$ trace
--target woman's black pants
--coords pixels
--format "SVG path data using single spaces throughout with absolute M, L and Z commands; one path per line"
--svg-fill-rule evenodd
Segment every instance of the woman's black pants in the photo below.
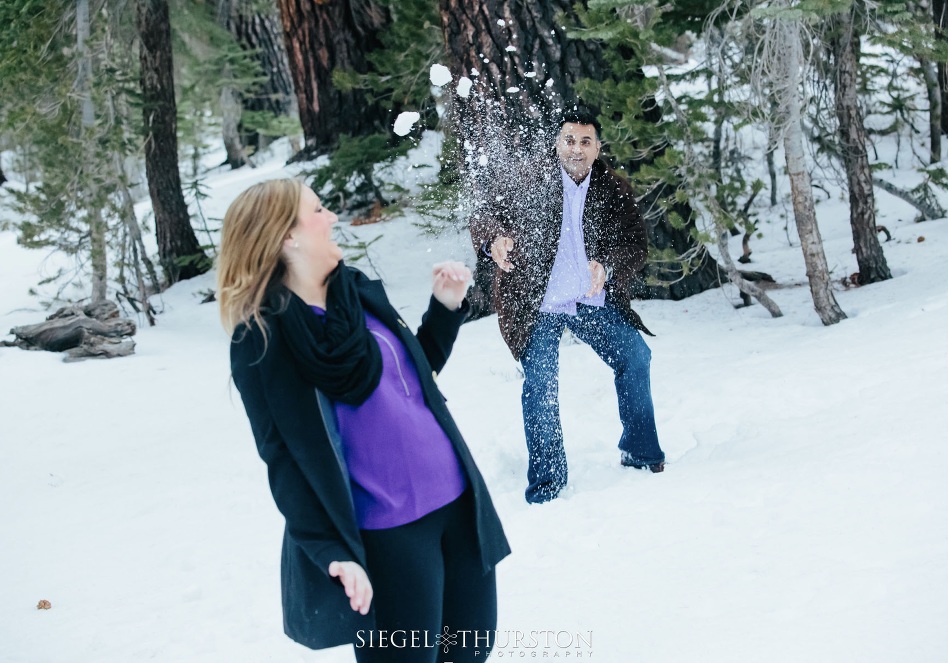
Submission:
M 495 573 L 493 569 L 487 574 L 482 573 L 474 517 L 473 501 L 469 490 L 455 501 L 411 523 L 388 529 L 362 531 L 370 580 L 374 591 L 373 603 L 377 628 L 371 632 L 362 632 L 354 647 L 357 663 L 463 663 L 486 660 L 493 644 L 497 618 Z

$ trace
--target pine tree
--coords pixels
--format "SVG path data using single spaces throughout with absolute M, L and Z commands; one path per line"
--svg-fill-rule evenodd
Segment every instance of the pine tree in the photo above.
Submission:
M 853 2 L 828 18 L 826 25 L 829 38 L 828 47 L 833 57 L 836 116 L 838 120 L 840 149 L 846 170 L 849 195 L 850 220 L 859 272 L 859 283 L 864 285 L 889 279 L 891 275 L 879 240 L 875 217 L 875 202 L 871 172 L 867 149 L 867 136 L 862 112 L 857 99 L 859 34 L 856 28 L 857 15 L 865 16 L 865 7 L 859 2 Z
M 380 123 L 377 129 L 369 133 L 358 134 L 348 131 L 340 134 L 329 163 L 312 171 L 313 186 L 339 210 L 350 211 L 373 205 L 367 219 L 376 220 L 379 216 L 397 214 L 408 201 L 404 198 L 405 190 L 391 181 L 391 164 L 411 147 L 422 130 L 436 128 L 439 122 L 437 99 L 433 96 L 429 73 L 432 65 L 442 59 L 444 48 L 436 6 L 429 0 L 378 0 L 379 8 L 387 12 L 390 18 L 388 28 L 379 34 L 379 47 L 365 54 L 368 66 L 368 73 L 338 69 L 333 72 L 333 85 L 342 93 L 357 92 L 364 95 L 368 103 L 378 107 Z M 420 113 L 417 128 L 406 136 L 396 135 L 393 128 L 396 117 L 405 109 Z
M 682 57 L 673 49 L 685 30 L 699 29 L 711 8 L 701 1 L 659 7 L 652 2 L 618 1 L 603 3 L 591 3 L 588 9 L 580 12 L 577 26 L 571 31 L 576 37 L 603 43 L 610 75 L 600 81 L 585 78 L 578 86 L 579 93 L 602 109 L 601 121 L 616 160 L 645 194 L 640 205 L 651 219 L 649 237 L 651 245 L 644 292 L 653 297 L 683 298 L 719 285 L 727 276 L 704 246 L 712 238 L 699 230 L 691 203 L 690 174 L 682 169 L 682 154 L 678 149 L 686 128 L 677 121 L 667 121 L 673 110 L 657 99 L 661 96 L 659 79 L 644 76 L 644 67 L 655 68 Z M 716 184 L 720 196 L 717 202 L 722 211 L 729 208 L 724 193 L 734 200 L 750 186 L 738 176 L 726 183 L 721 174 L 721 158 L 711 157 L 721 180 Z M 712 95 L 704 99 L 692 98 L 682 103 L 696 119 L 715 112 L 722 125 L 727 111 L 725 102 L 714 104 Z M 714 79 L 707 72 L 696 71 L 689 74 L 693 83 L 705 76 L 709 83 Z M 675 83 L 682 76 L 665 73 Z
M 948 2 L 944 0 L 931 0 L 932 19 L 936 38 L 943 46 L 948 45 Z M 939 60 L 937 68 L 937 75 L 941 96 L 941 133 L 948 133 L 948 60 Z
M 166 0 L 138 0 L 138 18 L 143 121 L 145 130 L 145 160 L 150 194 L 155 217 L 160 262 L 170 284 L 199 275 L 209 270 L 210 262 L 198 242 L 190 223 L 190 216 L 183 197 L 179 170 L 176 127 L 177 123 L 168 5 Z
M 812 41 L 800 7 L 789 3 L 793 0 L 781 0 L 775 4 L 759 6 L 735 4 L 730 7 L 751 10 L 736 25 L 752 48 L 755 56 L 752 62 L 752 79 L 759 102 L 765 102 L 777 112 L 769 120 L 774 130 L 773 135 L 782 139 L 790 181 L 794 216 L 804 258 L 811 295 L 816 310 L 824 325 L 834 324 L 846 318 L 833 293 L 828 266 L 816 217 L 812 186 L 805 156 L 802 126 L 804 99 L 803 75 L 808 65 L 803 43 Z
M 93 133 L 96 121 L 94 104 L 92 98 L 92 60 L 88 44 L 90 29 L 89 0 L 76 0 L 76 29 L 79 72 L 77 86 L 81 102 L 80 142 L 82 151 L 87 154 L 83 162 L 88 163 L 95 148 Z M 105 300 L 107 295 L 108 270 L 107 266 L 106 229 L 96 189 L 96 178 L 90 178 L 82 192 L 87 198 L 86 206 L 88 213 L 89 225 L 92 284 L 92 304 L 98 304 Z
M 239 119 L 239 140 L 244 149 L 257 150 L 265 149 L 274 137 L 299 132 L 297 105 L 279 14 L 275 2 L 254 0 L 217 0 L 218 18 L 244 52 L 256 63 L 260 78 L 253 84 L 242 90 L 233 90 L 240 102 L 241 112 Z
M 376 0 L 391 18 L 386 29 L 379 33 L 379 47 L 365 54 L 370 70 L 364 75 L 354 75 L 352 71 L 337 70 L 334 74 L 334 83 L 341 89 L 357 88 L 364 90 L 370 103 L 375 103 L 388 112 L 384 124 L 387 133 L 391 135 L 392 121 L 402 110 L 409 109 L 420 113 L 420 127 L 435 128 L 438 124 L 437 104 L 431 90 L 430 67 L 444 59 L 445 47 L 436 3 L 431 0 Z
M 358 74 L 368 73 L 367 55 L 379 48 L 379 36 L 389 25 L 390 17 L 383 7 L 372 0 L 342 0 L 331 2 L 314 2 L 310 0 L 278 0 L 291 71 L 297 96 L 299 116 L 306 142 L 302 153 L 293 159 L 308 159 L 331 150 L 337 143 L 341 134 L 359 136 L 374 133 L 383 128 L 383 113 L 378 105 L 369 102 L 361 89 L 340 90 L 332 79 L 336 70 Z
M 77 286 L 77 298 L 105 299 L 113 268 L 138 272 L 148 261 L 141 250 L 137 259 L 126 261 L 124 228 L 138 220 L 126 223 L 118 199 L 128 188 L 122 163 L 136 150 L 127 113 L 117 107 L 116 98 L 129 93 L 129 82 L 122 72 L 123 53 L 116 49 L 113 34 L 117 22 L 108 5 L 98 5 L 94 13 L 87 2 L 17 0 L 0 6 L 0 91 L 4 102 L 0 131 L 8 129 L 19 170 L 26 176 L 27 187 L 10 191 L 13 206 L 25 219 L 18 225 L 19 241 L 26 246 L 51 248 L 76 258 L 76 269 L 55 274 L 46 280 L 60 287 L 54 298 L 61 299 L 67 286 Z M 134 297 L 144 302 L 147 296 L 144 286 Z M 82 280 L 91 275 L 92 287 L 88 292 Z
M 928 111 L 929 164 L 936 164 L 942 160 L 941 136 L 948 126 L 948 110 L 945 105 L 948 93 L 943 89 L 948 82 L 944 72 L 948 62 L 948 40 L 936 21 L 931 20 L 933 11 L 937 11 L 936 20 L 945 9 L 937 0 L 916 0 L 906 3 L 899 0 L 881 0 L 875 7 L 875 12 L 866 17 L 871 29 L 867 34 L 871 43 L 885 48 L 884 53 L 892 53 L 894 57 L 903 56 L 914 59 L 919 67 L 909 69 L 909 73 L 916 75 L 926 89 L 926 96 L 929 104 Z M 894 115 L 905 110 L 893 104 L 890 109 Z M 895 85 L 904 89 L 903 81 L 892 81 Z M 871 72 L 884 77 L 888 72 L 876 71 Z M 863 68 L 864 78 L 871 74 Z M 913 93 L 906 89 L 905 94 L 910 97 Z M 889 127 L 897 127 L 895 121 Z

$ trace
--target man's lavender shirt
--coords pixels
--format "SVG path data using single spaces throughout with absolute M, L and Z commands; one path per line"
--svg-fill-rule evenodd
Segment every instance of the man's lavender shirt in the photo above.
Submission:
M 335 415 L 349 474 L 358 527 L 370 530 L 390 528 L 412 522 L 458 498 L 466 488 L 467 481 L 451 442 L 425 403 L 417 370 L 401 340 L 379 320 L 365 311 L 367 329 L 375 336 L 381 352 L 383 368 L 379 385 L 361 405 L 353 406 L 335 402 Z M 317 314 L 325 314 L 321 308 L 312 307 Z
M 601 292 L 591 298 L 585 296 L 592 284 L 585 248 L 582 223 L 583 212 L 590 182 L 591 172 L 577 185 L 561 165 L 563 185 L 563 216 L 558 247 L 545 295 L 539 311 L 546 313 L 563 313 L 576 316 L 576 304 L 580 303 L 595 306 L 603 306 L 605 302 L 605 293 Z

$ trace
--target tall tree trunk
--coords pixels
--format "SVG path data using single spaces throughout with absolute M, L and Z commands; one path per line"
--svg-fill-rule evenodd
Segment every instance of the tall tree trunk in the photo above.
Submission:
M 941 124 L 942 106 L 941 93 L 938 82 L 937 64 L 924 58 L 919 58 L 919 63 L 925 83 L 929 106 L 930 159 L 931 165 L 941 161 Z
M 576 16 L 571 0 L 551 0 L 547 2 L 519 2 L 515 0 L 440 0 L 439 5 L 448 56 L 452 69 L 460 75 L 476 78 L 494 92 L 498 101 L 509 106 L 515 98 L 522 102 L 513 107 L 537 114 L 554 113 L 562 108 L 563 103 L 574 100 L 574 86 L 581 77 L 602 80 L 608 72 L 601 48 L 597 42 L 567 39 L 565 28 L 556 20 L 558 12 L 573 20 Z M 520 88 L 516 93 L 504 94 L 510 88 Z
M 142 310 L 145 314 L 150 326 L 155 326 L 154 310 L 149 301 L 149 285 L 152 292 L 158 292 L 160 285 L 154 266 L 147 254 L 140 225 L 134 207 L 134 203 L 119 155 L 115 153 L 113 163 L 114 173 L 119 199 L 119 213 L 124 223 L 128 237 L 128 245 L 131 255 L 129 262 L 135 275 L 138 292 L 138 299 Z M 145 281 L 146 273 L 149 279 L 149 284 Z M 145 269 L 145 275 L 142 270 L 143 265 Z
M 178 161 L 178 150 L 176 130 L 176 105 L 174 91 L 170 26 L 167 0 L 138 0 L 138 23 L 140 46 L 141 80 L 145 142 L 146 172 L 155 219 L 159 255 L 159 259 L 169 284 L 202 274 L 210 268 L 210 262 L 198 242 L 190 222 L 189 212 L 183 196 Z
M 765 156 L 767 165 L 770 184 L 770 207 L 774 207 L 778 204 L 777 195 L 777 191 L 778 183 L 774 155 L 778 142 L 775 138 L 773 133 L 774 129 L 772 125 L 768 128 L 768 150 Z M 771 117 L 776 117 L 778 112 L 776 100 L 771 96 L 770 101 Z
M 222 117 L 222 136 L 227 157 L 227 164 L 234 170 L 247 164 L 246 152 L 241 140 L 239 129 L 242 108 L 239 95 L 233 88 L 226 86 L 221 88 L 219 103 Z M 229 68 L 225 68 L 223 75 L 228 76 Z
M 365 74 L 370 70 L 364 55 L 380 47 L 378 35 L 391 22 L 388 12 L 372 0 L 278 0 L 289 63 L 298 102 L 298 111 L 306 142 L 302 158 L 308 158 L 328 151 L 337 144 L 339 134 L 364 135 L 388 129 L 384 110 L 377 104 L 369 102 L 365 94 L 357 89 L 342 91 L 333 84 L 332 75 L 335 70 Z
M 841 147 L 848 180 L 850 220 L 859 272 L 860 284 L 864 285 L 890 279 L 891 275 L 877 233 L 872 178 L 866 146 L 867 142 L 863 116 L 857 100 L 857 57 L 858 37 L 854 32 L 852 12 L 856 10 L 856 2 L 850 10 L 836 15 L 831 20 L 831 35 L 830 44 L 836 65 L 835 76 L 835 102 Z
M 803 60 L 799 28 L 793 21 L 788 21 L 779 28 L 783 46 L 780 50 L 784 55 L 780 64 L 785 68 L 781 73 L 788 93 L 783 101 L 786 124 L 783 138 L 788 172 L 790 179 L 794 215 L 804 257 L 811 294 L 817 312 L 824 325 L 835 324 L 847 317 L 838 305 L 832 290 L 827 262 L 816 218 L 811 182 L 806 166 L 801 123 L 800 64 Z
M 289 66 L 280 17 L 275 1 L 268 3 L 268 12 L 258 0 L 218 0 L 218 13 L 222 23 L 244 50 L 251 51 L 253 59 L 259 63 L 261 71 L 266 78 L 257 88 L 240 94 L 240 104 L 244 111 L 271 113 L 275 117 L 296 115 L 298 107 Z M 272 137 L 241 127 L 240 140 L 243 147 L 258 150 L 266 149 Z
M 939 68 L 941 64 L 920 56 L 918 60 L 923 79 L 925 83 L 927 96 L 929 103 L 930 163 L 934 164 L 940 161 L 942 152 L 941 145 L 943 103 L 942 96 L 942 91 L 939 85 Z M 910 4 L 919 21 L 926 22 L 931 15 L 934 19 L 934 10 L 931 0 L 916 0 Z M 944 35 L 939 35 L 936 19 L 936 38 Z
M 517 0 L 438 0 L 449 66 L 457 77 L 467 77 L 476 83 L 468 97 L 457 96 L 451 101 L 460 144 L 467 142 L 471 149 L 457 158 L 481 158 L 477 152 L 490 137 L 505 133 L 506 141 L 497 151 L 514 166 L 522 161 L 525 153 L 549 150 L 556 132 L 555 115 L 576 98 L 575 85 L 581 79 L 605 80 L 611 73 L 598 41 L 569 39 L 563 26 L 577 19 L 573 0 L 550 0 L 546 2 L 521 2 Z M 672 249 L 680 256 L 702 252 L 702 258 L 682 277 L 680 261 L 668 269 L 650 263 L 644 270 L 637 296 L 680 299 L 720 285 L 726 275 L 716 262 L 696 243 L 689 231 L 694 227 L 693 212 L 687 204 L 677 204 L 673 211 L 687 221 L 684 228 L 674 228 L 656 201 L 673 195 L 676 187 L 662 183 L 645 194 L 640 204 L 648 228 L 650 244 L 659 250 Z M 490 201 L 490 180 L 498 171 L 491 165 L 491 175 L 482 178 L 476 197 Z M 478 276 L 485 284 L 490 276 L 490 264 L 479 260 Z M 647 276 L 671 285 L 646 286 Z M 645 164 L 630 163 L 625 166 L 633 172 Z M 620 109 L 601 109 L 604 113 Z
M 247 164 L 246 152 L 241 140 L 239 129 L 242 108 L 238 92 L 229 85 L 223 85 L 220 92 L 219 103 L 221 113 L 222 133 L 222 139 L 225 147 L 226 163 L 234 170 Z M 229 29 L 233 16 L 236 12 L 236 3 L 231 0 L 218 0 L 217 11 L 217 17 L 219 22 L 225 29 Z M 230 66 L 225 66 L 221 74 L 222 81 L 232 80 L 232 74 Z
M 948 2 L 944 0 L 932 0 L 932 11 L 936 40 L 943 42 L 948 42 Z M 941 133 L 948 133 L 948 62 L 939 62 L 937 66 L 937 75 L 941 99 Z
M 95 114 L 92 97 L 92 60 L 88 47 L 90 29 L 89 0 L 78 0 L 76 6 L 77 49 L 79 61 L 77 86 L 81 100 L 81 137 L 85 161 L 81 168 L 86 171 L 82 196 L 90 231 L 90 261 L 92 273 L 92 283 L 91 296 L 92 303 L 96 304 L 107 300 L 108 266 L 106 240 L 106 225 L 103 219 L 97 184 L 99 180 L 96 173 L 89 172 L 89 168 L 94 162 L 95 138 L 93 134 L 95 127 Z

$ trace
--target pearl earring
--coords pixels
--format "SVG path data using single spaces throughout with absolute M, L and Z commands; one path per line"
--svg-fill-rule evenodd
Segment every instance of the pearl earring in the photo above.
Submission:
M 299 247 L 299 243 L 298 241 L 294 241 L 293 247 L 294 249 L 298 249 Z

